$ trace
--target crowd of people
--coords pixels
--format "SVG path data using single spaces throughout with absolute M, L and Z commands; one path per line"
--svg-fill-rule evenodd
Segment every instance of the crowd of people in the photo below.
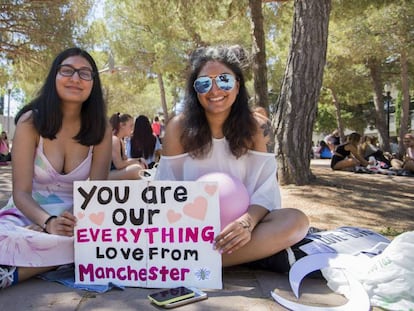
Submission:
M 71 261 L 73 240 L 60 239 L 43 258 L 36 258 L 36 266 L 29 250 L 35 249 L 39 240 L 57 241 L 57 237 L 73 237 L 77 219 L 73 213 L 73 182 L 84 180 L 133 180 L 142 178 L 142 172 L 157 165 L 156 180 L 195 181 L 210 173 L 218 172 L 232 176 L 242 183 L 249 197 L 249 202 L 241 208 L 239 215 L 223 225 L 221 231 L 215 238 L 214 247 L 222 256 L 223 267 L 242 264 L 273 271 L 287 272 L 292 255 L 292 248 L 304 238 L 309 228 L 308 217 L 298 209 L 282 208 L 275 155 L 269 151 L 270 134 L 269 121 L 262 113 L 251 109 L 243 71 L 248 61 L 247 52 L 239 46 L 200 47 L 192 53 L 190 59 L 190 72 L 186 82 L 185 108 L 183 112 L 169 120 L 166 128 L 158 116 L 151 122 L 145 114 L 134 117 L 126 113 L 113 113 L 108 122 L 106 104 L 104 100 L 97 66 L 90 54 L 80 48 L 69 48 L 55 58 L 38 96 L 18 112 L 12 150 L 13 164 L 12 168 L 13 180 L 12 196 L 5 207 L 0 210 L 0 238 L 0 249 L 9 251 L 0 251 L 0 288 L 7 287 Z M 372 157 L 384 160 L 376 147 L 366 146 L 363 154 L 359 146 L 362 135 L 351 133 L 345 143 L 339 144 L 335 130 L 324 146 L 330 150 L 333 170 L 352 169 L 358 166 L 369 166 Z M 395 164 L 412 171 L 414 140 L 412 134 L 407 134 L 404 143 L 407 148 L 406 157 Z M 19 243 L 24 243 L 26 252 L 20 251 Z
M 325 159 L 331 159 L 330 165 L 333 170 L 339 170 L 352 171 L 360 173 L 382 173 L 391 175 L 414 176 L 414 134 L 410 133 L 404 134 L 403 143 L 405 149 L 405 153 L 399 156 L 396 149 L 394 152 L 384 152 L 379 146 L 377 137 L 367 135 L 363 136 L 356 132 L 351 133 L 345 137 L 344 142 L 341 143 L 338 135 L 339 131 L 335 130 L 319 142 L 319 146 L 313 148 L 313 153 L 316 158 Z

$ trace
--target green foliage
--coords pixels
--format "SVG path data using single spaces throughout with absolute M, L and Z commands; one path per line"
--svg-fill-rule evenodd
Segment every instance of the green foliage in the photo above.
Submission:
M 222 1 L 219 6 L 215 3 L 198 0 L 194 1 L 177 0 L 165 2 L 156 2 L 147 0 L 135 1 L 130 0 L 121 2 L 106 0 L 105 32 L 106 36 L 104 45 L 107 52 L 112 51 L 115 59 L 115 68 L 119 66 L 128 68 L 123 72 L 115 69 L 116 75 L 125 77 L 119 79 L 111 78 L 105 79 L 104 85 L 112 90 L 108 98 L 109 110 L 123 108 L 125 113 L 134 110 L 134 106 L 125 103 L 142 102 L 142 96 L 147 105 L 152 105 L 145 110 L 154 112 L 160 110 L 160 90 L 149 85 L 157 85 L 156 76 L 161 73 L 164 78 L 165 88 L 169 110 L 174 105 L 182 91 L 186 73 L 189 53 L 198 46 L 221 43 L 231 44 L 236 43 L 250 43 L 248 20 L 246 16 L 247 1 Z M 129 83 L 131 88 L 125 88 L 118 83 Z M 150 94 L 139 94 L 145 90 L 153 90 Z
M 314 128 L 315 131 L 319 133 L 329 133 L 338 126 L 336 124 L 335 111 L 335 107 L 331 104 L 319 104 L 318 106 L 317 115 L 317 119 Z
M 265 32 L 267 35 L 266 45 L 268 73 L 268 87 L 271 92 L 278 93 L 282 82 L 289 50 L 289 46 L 291 41 L 291 31 L 293 19 L 293 1 L 284 3 L 283 5 L 275 3 L 269 3 L 263 6 L 263 12 L 265 23 Z M 274 100 L 269 99 L 271 104 L 276 102 Z
M 66 48 L 77 44 L 77 40 L 82 34 L 82 30 L 85 26 L 86 17 L 93 1 L 89 0 L 53 0 L 37 1 L 22 0 L 2 2 L 0 6 L 2 14 L 0 16 L 0 36 L 1 40 L 0 51 L 0 62 L 1 66 L 0 85 L 4 85 L 8 81 L 13 81 L 14 86 L 24 90 L 27 96 L 26 101 L 30 100 L 41 85 L 53 58 L 61 51 Z
M 156 1 L 145 0 L 105 1 L 77 0 L 9 1 L 0 3 L 2 14 L 0 18 L 0 85 L 4 86 L 11 76 L 15 83 L 25 91 L 27 103 L 34 95 L 41 85 L 55 55 L 68 46 L 79 45 L 91 52 L 102 72 L 101 77 L 110 112 L 128 112 L 134 115 L 141 113 L 152 115 L 160 109 L 161 96 L 156 75 L 163 75 L 169 110 L 182 97 L 189 54 L 195 47 L 212 44 L 241 44 L 250 50 L 252 40 L 247 0 L 224 0 L 220 2 L 196 0 L 192 1 L 184 0 Z M 402 48 L 412 49 L 414 29 L 414 8 L 409 0 L 333 0 L 330 24 L 328 51 L 323 84 L 324 88 L 334 90 L 342 110 L 341 116 L 346 127 L 354 129 L 375 123 L 372 99 L 372 85 L 367 67 L 367 59 L 374 57 L 381 60 L 383 80 L 397 86 L 400 78 L 399 53 Z M 268 88 L 271 92 L 270 103 L 274 103 L 280 90 L 291 40 L 294 1 L 262 3 L 263 10 L 268 72 Z M 318 119 L 314 129 L 325 132 L 337 127 L 331 92 L 322 92 L 318 109 Z M 98 4 L 104 8 L 105 15 L 92 18 L 91 9 Z M 413 53 L 408 53 L 410 79 L 414 80 Z M 248 74 L 247 89 L 252 90 L 252 77 Z
M 342 109 L 341 117 L 345 127 L 356 130 L 364 125 L 374 126 L 375 122 L 375 111 L 372 99 L 374 93 L 372 79 L 367 65 L 370 58 L 374 58 L 380 60 L 382 64 L 379 79 L 390 84 L 399 85 L 400 74 L 399 53 L 401 48 L 407 48 L 413 44 L 414 14 L 414 8 L 408 5 L 408 1 L 378 1 L 374 0 L 356 1 L 333 0 L 333 7 L 331 15 L 327 62 L 324 76 L 323 87 L 333 90 Z M 324 125 L 323 114 L 320 114 L 315 130 Z M 331 106 L 332 98 L 321 97 L 320 102 Z M 350 113 L 352 118 L 346 117 Z M 345 109 L 347 105 L 350 109 Z

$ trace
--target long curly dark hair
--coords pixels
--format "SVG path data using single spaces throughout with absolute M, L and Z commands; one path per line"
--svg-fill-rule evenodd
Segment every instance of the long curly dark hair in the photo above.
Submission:
M 66 59 L 73 56 L 80 56 L 86 59 L 91 66 L 94 73 L 91 93 L 87 100 L 83 103 L 81 111 L 81 127 L 74 139 L 83 145 L 89 146 L 99 144 L 103 139 L 107 125 L 106 106 L 103 96 L 102 88 L 96 63 L 90 54 L 84 50 L 74 47 L 65 50 L 58 55 L 53 62 L 47 77 L 37 97 L 19 111 L 15 119 L 16 124 L 22 114 L 30 110 L 34 111 L 32 116 L 34 126 L 41 136 L 50 139 L 55 139 L 58 132 L 61 129 L 63 116 L 61 108 L 61 101 L 58 95 L 56 87 L 56 77 L 60 64 Z
M 207 47 L 199 48 L 190 55 L 191 69 L 186 85 L 186 93 L 184 109 L 184 125 L 181 140 L 184 150 L 194 157 L 203 157 L 210 151 L 212 144 L 212 134 L 205 115 L 204 109 L 199 102 L 196 92 L 193 87 L 194 82 L 197 78 L 200 72 L 207 62 L 212 61 L 216 61 L 222 63 L 234 72 L 239 83 L 239 92 L 231 108 L 231 111 L 223 126 L 223 133 L 229 144 L 230 150 L 234 156 L 239 157 L 247 152 L 249 148 L 253 145 L 253 137 L 257 129 L 255 120 L 248 105 L 249 98 L 245 83 L 244 76 L 242 71 L 248 63 L 248 56 L 244 49 L 237 45 L 235 46 L 225 46 Z
M 134 129 L 133 134 L 131 138 L 131 158 L 138 158 L 142 157 L 146 159 L 150 157 L 154 154 L 154 151 L 156 143 L 156 138 L 153 134 L 152 128 L 149 119 L 143 115 L 139 115 L 135 121 Z

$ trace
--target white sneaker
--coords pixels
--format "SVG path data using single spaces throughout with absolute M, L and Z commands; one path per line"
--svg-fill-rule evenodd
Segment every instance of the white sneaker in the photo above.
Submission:
M 14 273 L 16 269 L 16 267 L 6 266 L 0 266 L 0 289 L 8 287 L 12 285 L 14 280 Z

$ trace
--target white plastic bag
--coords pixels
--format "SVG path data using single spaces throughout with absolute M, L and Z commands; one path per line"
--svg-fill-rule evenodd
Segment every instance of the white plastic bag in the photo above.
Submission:
M 371 265 L 364 277 L 360 280 L 370 297 L 371 305 L 381 307 L 388 310 L 414 310 L 414 231 L 410 231 L 399 235 L 386 247 L 382 254 L 376 256 L 370 259 Z
M 158 163 L 156 163 L 153 167 L 152 169 L 143 169 L 139 171 L 139 175 L 142 180 L 144 180 L 151 181 L 155 179 L 155 176 L 157 171 Z
M 387 310 L 396 311 L 410 311 L 414 310 L 414 231 L 409 231 L 398 236 L 386 247 L 382 253 L 371 258 L 359 256 L 360 264 L 350 268 L 348 272 L 358 279 L 365 289 L 370 299 L 371 306 L 377 306 Z M 329 269 L 322 269 L 322 273 L 327 281 L 327 285 L 334 291 L 348 296 L 349 292 L 349 288 L 347 280 L 341 270 Z

